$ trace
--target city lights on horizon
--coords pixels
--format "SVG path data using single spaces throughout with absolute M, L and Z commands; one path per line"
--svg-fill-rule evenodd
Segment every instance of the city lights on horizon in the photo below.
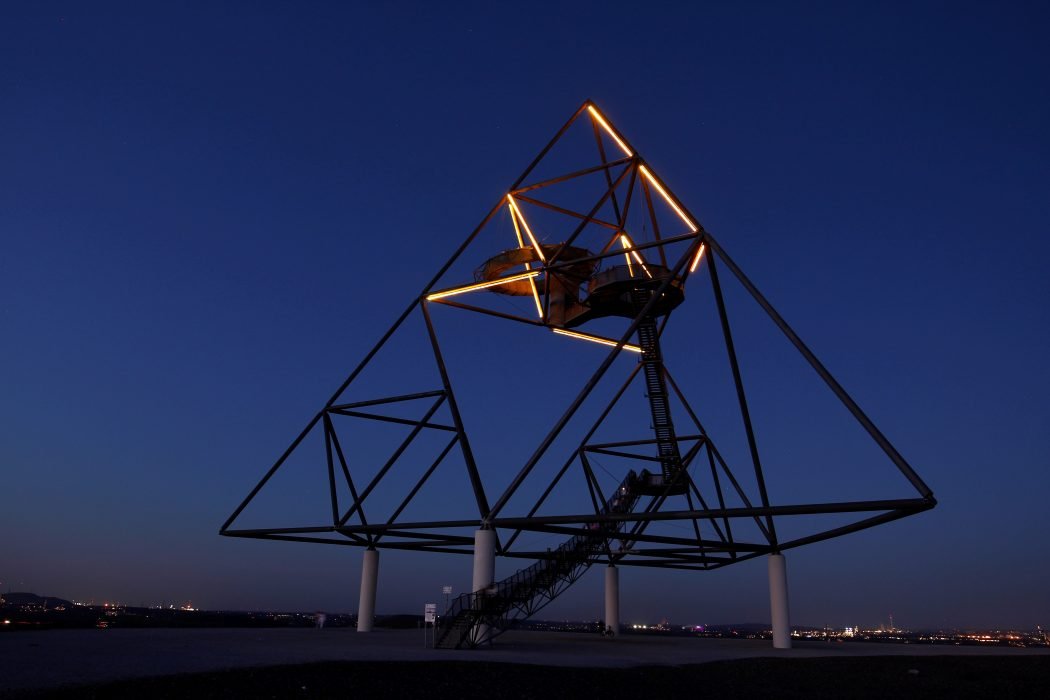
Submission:
M 796 624 L 791 626 L 791 638 L 798 640 L 816 640 L 846 642 L 921 643 L 981 646 L 1036 647 L 1050 646 L 1050 635 L 1041 625 L 985 627 L 965 626 L 898 626 L 891 617 L 879 623 L 819 626 Z M 167 614 L 194 614 L 209 615 L 219 612 L 239 612 L 247 615 L 294 616 L 312 617 L 318 611 L 314 608 L 300 609 L 293 606 L 274 608 L 205 608 L 185 599 L 181 602 L 130 603 L 110 598 L 98 604 L 95 599 L 72 600 L 58 599 L 54 596 L 36 596 L 39 601 L 13 604 L 0 595 L 0 626 L 25 626 L 26 614 L 83 616 L 85 610 L 94 609 L 113 625 L 120 625 L 112 619 L 127 615 L 137 615 L 143 610 L 163 611 Z M 772 630 L 763 624 L 699 623 L 671 622 L 668 615 L 656 621 L 637 619 L 625 621 L 621 627 L 627 631 L 639 634 L 681 635 L 730 638 L 767 638 Z M 567 617 L 560 620 L 534 620 L 537 625 L 554 624 L 550 629 L 574 629 L 593 623 L 584 618 L 572 619 Z M 64 600 L 65 605 L 48 605 L 45 600 Z M 335 615 L 353 615 L 329 608 L 328 613 Z M 82 611 L 74 613 L 70 604 Z

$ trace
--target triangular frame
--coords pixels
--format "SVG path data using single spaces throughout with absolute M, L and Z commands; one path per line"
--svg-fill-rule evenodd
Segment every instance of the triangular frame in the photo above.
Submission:
M 619 546 L 609 542 L 603 559 L 612 564 L 685 569 L 711 569 L 862 530 L 932 508 L 937 504 L 930 489 L 713 237 L 591 100 L 581 105 L 422 290 L 222 526 L 220 535 L 465 554 L 473 552 L 469 529 L 494 528 L 508 535 L 496 550 L 507 557 L 543 558 L 544 553 L 514 550 L 515 539 L 523 531 L 578 535 L 596 526 L 623 525 Z M 587 453 L 613 446 L 587 442 L 638 372 L 634 371 L 534 507 L 522 517 L 503 514 L 508 503 L 623 351 L 639 351 L 631 342 L 642 321 L 675 285 L 682 286 L 703 262 L 709 274 L 758 491 L 757 504 L 748 497 L 668 371 L 664 375 L 699 433 L 679 438 L 693 442 L 682 465 L 706 462 L 717 486 L 717 505 L 704 499 L 689 476 L 686 510 L 661 511 L 665 499 L 655 495 L 643 511 L 624 513 L 601 508 L 604 497 L 588 464 Z M 773 505 L 766 490 L 762 466 L 719 277 L 719 265 L 724 265 L 912 486 L 916 497 L 850 502 Z M 433 303 L 519 322 L 611 346 L 610 351 L 499 498 L 489 505 L 448 376 L 429 309 Z M 412 424 L 413 430 L 402 448 L 423 430 L 444 430 L 453 436 L 390 519 L 383 524 L 367 522 L 363 509 L 369 492 L 396 461 L 397 453 L 368 486 L 358 492 L 330 416 L 342 415 Z M 644 255 L 659 254 L 659 265 L 666 273 L 648 301 L 617 339 L 574 330 L 551 316 L 551 282 L 574 265 L 624 256 L 629 267 L 633 260 L 651 277 Z M 240 514 L 309 433 L 319 425 L 324 429 L 327 465 L 332 494 L 331 526 L 242 529 L 232 527 Z M 370 402 L 340 402 L 341 396 L 405 321 L 418 309 L 424 319 L 442 386 L 416 394 L 378 398 Z M 397 517 L 456 445 L 461 450 L 478 508 L 477 519 L 401 523 Z M 500 210 L 509 209 L 523 263 L 520 271 L 450 287 L 438 287 L 439 282 Z M 583 115 L 591 118 L 600 164 L 528 184 L 528 177 Z M 573 514 L 537 516 L 537 510 L 573 463 L 585 471 L 592 507 Z M 528 281 L 538 317 L 519 316 L 452 299 L 477 291 Z M 604 173 L 606 192 L 587 212 L 576 211 L 540 198 L 541 189 L 596 173 Z M 858 521 L 784 542 L 777 538 L 776 517 L 860 513 Z M 573 233 L 557 245 L 539 244 L 522 210 L 528 204 L 580 221 Z M 359 410 L 385 403 L 433 397 L 436 401 L 418 422 Z M 636 243 L 626 231 L 626 220 L 636 191 L 652 224 L 653 242 Z M 600 253 L 570 258 L 573 243 L 588 225 L 613 231 Z M 647 534 L 648 524 L 665 520 L 692 521 L 695 539 Z M 738 542 L 732 535 L 733 519 L 753 520 L 763 534 L 763 542 Z M 654 201 L 672 210 L 688 231 L 669 235 L 660 229 Z M 351 490 L 353 503 L 343 511 L 337 505 L 335 480 L 340 472 Z M 744 507 L 726 507 L 722 478 L 743 502 Z M 430 417 L 446 403 L 452 424 L 432 424 Z M 719 536 L 714 540 L 701 538 L 698 522 L 708 521 Z M 611 205 L 616 222 L 599 217 L 599 211 Z M 622 153 L 606 153 L 609 141 Z

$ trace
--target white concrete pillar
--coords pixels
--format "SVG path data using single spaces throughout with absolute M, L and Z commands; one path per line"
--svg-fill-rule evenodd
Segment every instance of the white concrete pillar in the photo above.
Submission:
M 609 565 L 605 571 L 605 624 L 607 628 L 611 628 L 615 635 L 619 635 L 619 569 L 613 565 Z
M 773 644 L 774 648 L 781 649 L 791 649 L 791 644 L 786 560 L 782 554 L 777 553 L 769 556 L 768 566 Z
M 358 632 L 372 632 L 374 621 L 378 572 L 379 554 L 376 549 L 366 549 L 363 554 L 362 563 L 360 592 L 357 627 Z
M 496 534 L 494 529 L 479 529 L 475 533 L 472 588 L 474 592 L 487 588 L 493 583 L 495 575 L 495 556 Z
M 490 587 L 494 581 L 495 575 L 495 560 L 496 534 L 494 529 L 480 529 L 475 532 L 472 587 L 472 591 L 476 593 Z M 487 625 L 478 625 L 472 633 L 476 643 L 489 643 L 489 629 Z

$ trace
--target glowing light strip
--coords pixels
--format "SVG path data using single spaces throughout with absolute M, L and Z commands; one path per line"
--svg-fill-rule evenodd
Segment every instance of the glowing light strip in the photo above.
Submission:
M 697 252 L 691 265 L 689 269 L 689 273 L 693 273 L 699 265 L 705 251 L 705 244 L 702 243 Z
M 643 259 L 637 250 L 634 250 L 629 238 L 625 234 L 621 234 L 620 239 L 621 244 L 625 250 L 625 256 L 627 260 L 629 271 L 632 277 L 634 275 L 630 260 L 630 256 L 634 257 L 648 277 L 652 279 L 652 274 L 648 269 Z
M 519 248 L 523 248 L 524 244 L 519 225 L 517 218 L 512 211 L 511 213 L 511 217 L 515 232 Z
M 665 200 L 675 211 L 678 215 L 690 228 L 694 233 L 698 231 L 698 227 L 688 218 L 682 209 L 678 206 L 655 178 L 644 165 L 639 165 L 639 169 Z
M 637 251 L 633 250 L 631 252 L 636 259 L 643 270 L 649 278 L 652 278 L 652 275 L 645 264 L 640 255 Z
M 535 280 L 530 278 L 530 286 L 537 310 L 539 318 L 543 320 L 543 309 L 539 297 L 536 285 Z M 514 227 L 519 248 L 524 248 L 524 243 L 517 219 L 512 210 L 511 217 Z M 529 272 L 532 268 L 530 263 L 526 262 L 524 265 L 525 270 Z
M 630 275 L 633 279 L 634 274 L 633 270 L 633 266 L 631 262 L 631 257 L 629 253 L 630 247 L 626 239 L 626 235 L 621 235 L 620 240 L 621 244 L 625 251 L 624 255 L 626 260 Z
M 593 105 L 588 105 L 588 110 L 592 116 L 614 140 L 628 157 L 633 156 L 632 152 L 622 140 L 617 135 Z
M 500 285 L 524 279 L 530 279 L 542 274 L 542 270 L 534 270 L 532 271 L 466 286 L 436 292 L 427 296 L 427 300 L 433 300 Z
M 540 247 L 527 222 L 517 206 L 512 196 L 508 193 L 507 199 L 513 211 L 513 214 L 516 214 L 524 228 L 541 262 L 545 262 L 545 258 Z
M 607 346 L 614 347 L 619 343 L 613 340 L 601 337 L 558 328 L 552 328 L 552 331 L 557 334 L 581 339 Z M 641 347 L 635 345 L 624 343 L 623 349 L 631 352 L 642 353 Z
M 543 317 L 543 308 L 541 303 L 536 285 L 534 280 L 530 278 L 531 288 L 537 311 L 538 316 L 542 321 Z

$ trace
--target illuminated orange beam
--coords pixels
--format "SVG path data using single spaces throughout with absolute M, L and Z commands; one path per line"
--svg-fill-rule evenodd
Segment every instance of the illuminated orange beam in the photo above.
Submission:
M 528 272 L 461 287 L 444 290 L 430 294 L 426 298 L 428 301 L 501 285 L 512 282 L 524 279 L 531 279 L 543 273 L 540 269 Z
M 517 241 L 519 248 L 523 248 L 524 244 L 519 225 L 517 218 L 512 209 L 511 212 L 511 217 L 515 232 Z
M 702 243 L 699 248 L 697 253 L 694 258 L 691 264 L 689 269 L 689 273 L 693 273 L 698 267 L 705 251 L 705 245 L 706 244 Z
M 621 244 L 625 251 L 625 259 L 632 279 L 634 275 L 633 270 L 633 266 L 631 262 L 631 257 L 629 253 L 630 247 L 628 244 L 624 235 L 620 235 L 620 240 Z
M 645 165 L 639 165 L 639 169 L 648 180 L 665 200 L 674 210 L 678 215 L 690 228 L 694 233 L 699 230 L 697 226 L 685 213 L 649 171 Z
M 625 250 L 625 256 L 627 259 L 629 271 L 633 278 L 633 269 L 631 265 L 630 258 L 632 254 L 648 277 L 652 278 L 652 275 L 647 268 L 643 259 L 637 250 L 634 250 L 633 245 L 626 234 L 621 234 L 620 240 L 621 244 Z
M 532 293 L 538 314 L 539 318 L 543 320 L 543 310 L 536 285 L 535 280 L 530 278 L 530 284 Z M 511 217 L 514 227 L 519 248 L 524 248 L 524 244 L 517 218 L 512 210 Z M 532 270 L 531 264 L 527 262 L 524 265 L 526 271 Z
M 633 255 L 648 277 L 652 278 L 652 274 L 648 269 L 639 253 L 635 250 L 631 249 L 631 254 Z
M 618 346 L 618 342 L 607 338 L 558 328 L 552 328 L 552 331 L 557 334 L 580 339 L 612 347 Z M 625 343 L 622 349 L 632 352 L 641 353 L 642 349 L 638 346 Z
M 631 150 L 616 133 L 593 105 L 588 105 L 588 110 L 591 115 L 619 146 L 624 152 L 629 157 L 634 155 Z
M 508 193 L 507 199 L 512 211 L 512 215 L 516 215 L 524 228 L 529 239 L 541 262 L 545 262 L 545 258 L 540 247 L 527 222 L 521 212 L 512 196 Z

